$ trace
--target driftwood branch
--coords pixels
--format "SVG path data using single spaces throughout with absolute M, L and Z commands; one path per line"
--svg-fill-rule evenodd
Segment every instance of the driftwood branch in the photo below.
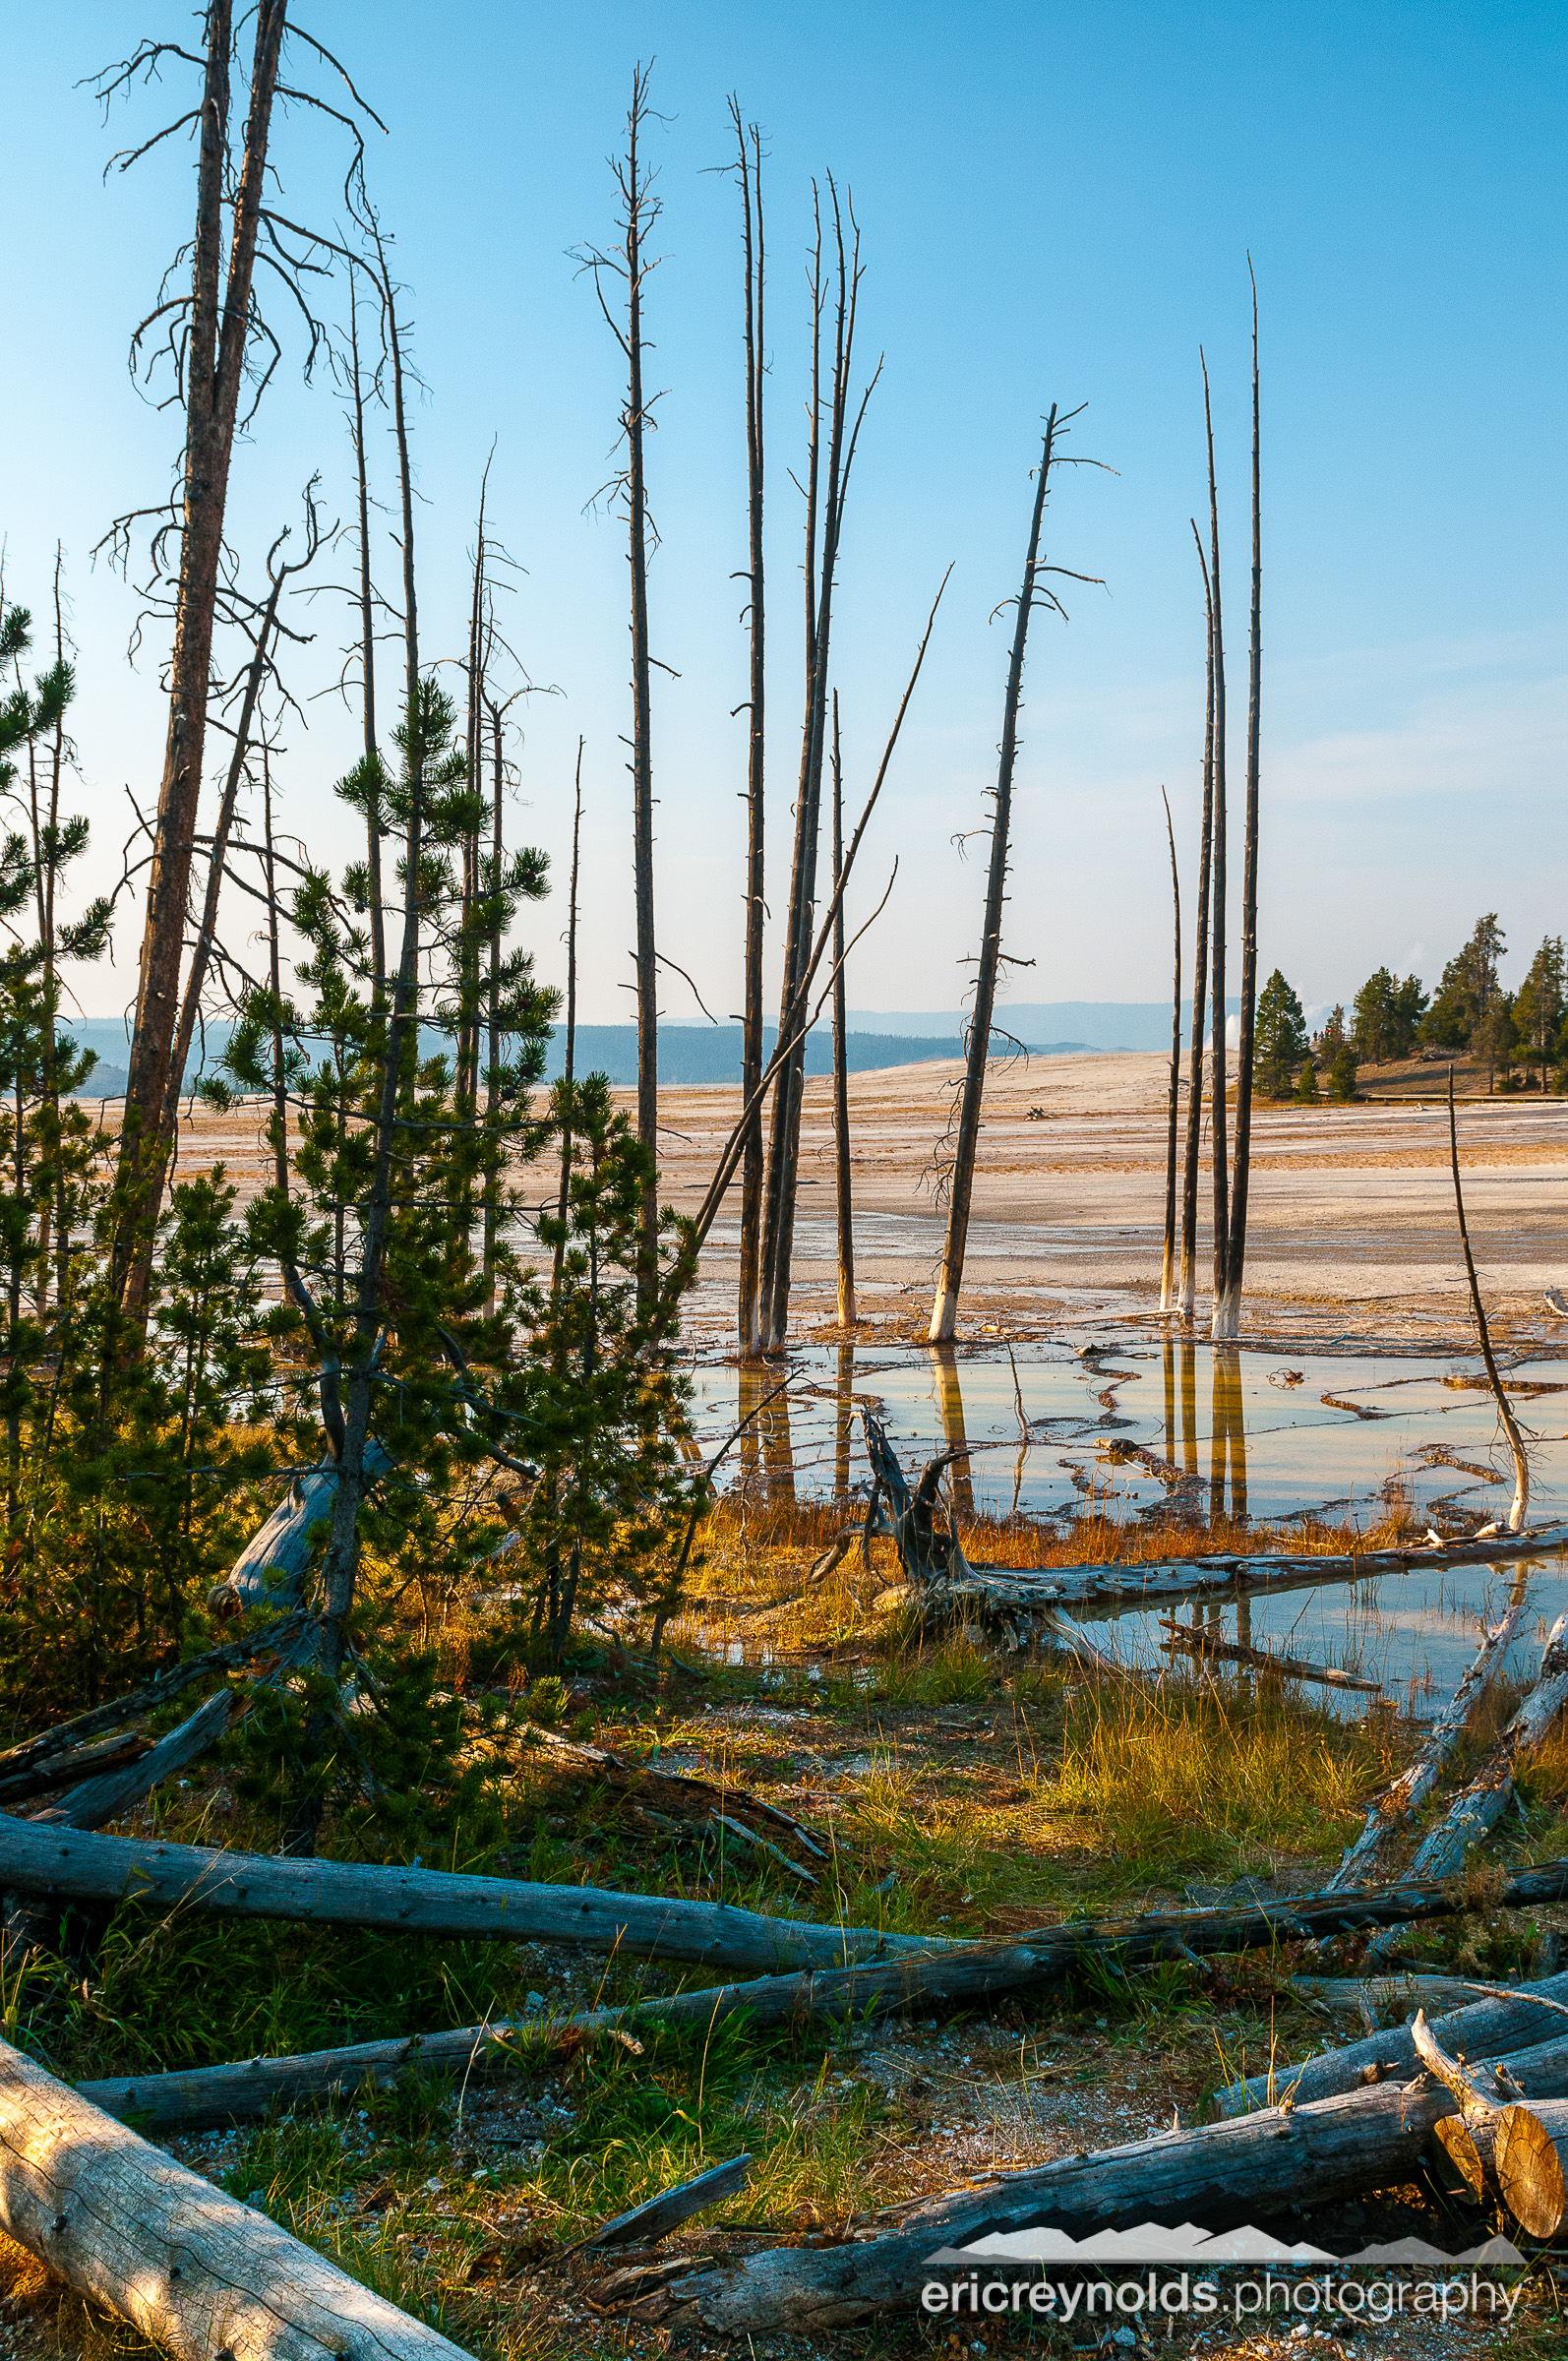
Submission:
M 1223 1641 L 1212 1632 L 1183 1625 L 1169 1617 L 1160 1618 L 1169 1638 L 1161 1645 L 1168 1650 L 1178 1650 L 1215 1661 L 1232 1662 L 1274 1677 L 1372 1694 L 1380 1693 L 1384 1684 L 1335 1667 L 1318 1666 L 1304 1660 Z
M 51 1759 L 61 1751 L 160 1708 L 189 1688 L 220 1673 L 237 1669 L 283 1647 L 304 1630 L 304 1617 L 295 1614 L 284 1616 L 238 1641 L 177 1665 L 132 1692 L 55 1725 L 0 1754 L 0 1778 L 8 1782 Z M 0 1788 L 0 1803 L 10 1799 Z
M 744 2186 L 753 2160 L 748 2153 L 713 2166 L 687 2181 L 630 2210 L 565 2251 L 570 2254 L 637 2242 L 651 2244 L 701 2211 L 731 2196 Z
M 1431 2034 L 1422 2010 L 1417 2010 L 1411 2030 L 1417 2055 L 1427 2073 L 1451 2092 L 1460 2111 L 1435 2127 L 1435 2136 L 1478 2198 L 1485 2199 L 1497 2193 L 1493 2151 L 1500 2100 L 1509 2095 L 1491 2075 L 1492 2089 L 1488 2093 L 1479 2078 L 1466 2070 L 1462 2060 L 1449 2056 Z

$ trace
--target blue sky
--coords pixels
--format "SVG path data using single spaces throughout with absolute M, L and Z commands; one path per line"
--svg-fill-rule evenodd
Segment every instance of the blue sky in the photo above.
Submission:
M 782 901 L 799 682 L 799 500 L 809 181 L 827 166 L 852 187 L 863 233 L 865 350 L 887 356 L 864 436 L 841 574 L 837 658 L 852 796 L 874 762 L 930 596 L 949 560 L 955 574 L 867 861 L 863 908 L 900 862 L 893 903 L 857 957 L 850 999 L 863 1009 L 956 1005 L 984 879 L 950 840 L 978 823 L 998 728 L 1006 620 L 987 621 L 1018 577 L 1041 413 L 1086 402 L 1074 447 L 1116 471 L 1075 470 L 1051 503 L 1050 554 L 1106 584 L 1072 590 L 1069 626 L 1037 625 L 1028 678 L 1008 948 L 1038 964 L 1015 979 L 1017 998 L 1158 999 L 1169 978 L 1168 891 L 1158 788 L 1169 785 L 1190 882 L 1201 730 L 1201 605 L 1187 517 L 1203 497 L 1198 342 L 1208 346 L 1223 457 L 1236 779 L 1245 705 L 1247 248 L 1260 276 L 1265 383 L 1265 696 L 1261 949 L 1314 1004 L 1345 995 L 1380 961 L 1433 977 L 1480 910 L 1496 907 L 1522 959 L 1563 912 L 1563 16 L 1543 7 L 769 6 L 423 8 L 346 0 L 300 20 L 339 51 L 391 129 L 372 136 L 372 172 L 415 320 L 422 614 L 432 656 L 460 649 L 476 483 L 493 436 L 492 515 L 522 568 L 509 631 L 543 694 L 529 700 L 516 832 L 563 851 L 576 734 L 586 735 L 585 1017 L 627 1016 L 631 917 L 624 533 L 586 504 L 611 465 L 619 358 L 569 249 L 613 228 L 610 171 L 633 60 L 653 55 L 663 260 L 648 307 L 662 402 L 648 472 L 663 542 L 652 575 L 656 698 L 660 938 L 721 1014 L 738 1007 L 745 654 L 733 570 L 745 559 L 736 195 L 724 174 L 730 89 L 768 135 L 773 881 Z M 103 125 L 80 80 L 148 31 L 190 37 L 182 10 L 80 0 L 12 27 L 3 108 L 7 594 L 41 605 L 54 537 L 64 539 L 84 676 L 77 730 L 100 871 L 117 873 L 131 806 L 154 798 L 162 730 L 155 630 L 127 667 L 135 596 L 90 554 L 115 510 L 155 499 L 168 478 L 176 425 L 132 388 L 124 348 L 189 215 L 189 152 L 176 142 L 105 182 L 106 157 L 185 104 L 177 75 Z M 329 515 L 347 515 L 346 439 L 329 381 L 301 387 L 295 346 L 234 468 L 233 538 L 253 565 L 318 468 Z M 328 790 L 352 752 L 353 718 L 323 696 L 286 732 L 285 821 L 338 859 L 350 845 Z M 273 140 L 288 211 L 331 217 L 340 148 L 330 126 L 294 109 Z M 342 605 L 326 591 L 294 617 L 316 639 L 295 661 L 302 699 L 334 677 Z M 134 928 L 124 927 L 117 967 L 81 980 L 84 1007 L 107 1014 L 134 990 Z M 526 920 L 546 974 L 560 973 L 559 904 Z M 697 1014 L 672 982 L 669 1017 Z

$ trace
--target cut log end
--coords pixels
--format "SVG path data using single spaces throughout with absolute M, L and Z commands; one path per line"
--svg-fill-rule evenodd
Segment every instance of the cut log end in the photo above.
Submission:
M 1541 2240 L 1555 2239 L 1568 2213 L 1568 2102 L 1558 2099 L 1512 2105 L 1502 2111 L 1496 2139 L 1497 2179 L 1506 2205 L 1527 2233 Z

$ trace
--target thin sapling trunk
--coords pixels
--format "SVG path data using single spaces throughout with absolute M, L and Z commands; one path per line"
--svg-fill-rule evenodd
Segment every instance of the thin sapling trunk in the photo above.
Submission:
M 1173 882 L 1174 963 L 1172 1040 L 1168 1094 L 1167 1177 L 1160 1309 L 1165 1314 L 1175 1306 L 1176 1287 L 1176 1242 L 1177 1152 L 1181 1001 L 1181 945 L 1179 878 L 1169 799 L 1162 786 Z

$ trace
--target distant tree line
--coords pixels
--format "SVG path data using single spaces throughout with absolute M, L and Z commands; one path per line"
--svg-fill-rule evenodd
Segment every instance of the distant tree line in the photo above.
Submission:
M 1259 998 L 1257 1020 L 1257 1081 L 1264 1095 L 1309 1103 L 1323 1095 L 1343 1101 L 1355 1097 L 1360 1065 L 1380 1065 L 1417 1057 L 1467 1057 L 1486 1063 L 1489 1089 L 1509 1092 L 1531 1087 L 1568 1092 L 1568 958 L 1562 937 L 1545 936 L 1516 991 L 1501 986 L 1498 967 L 1506 953 L 1506 937 L 1495 912 L 1479 917 L 1470 938 L 1444 968 L 1436 990 L 1429 995 L 1416 974 L 1401 978 L 1382 965 L 1356 992 L 1349 1016 L 1343 1004 L 1335 1004 L 1316 1036 L 1310 1035 L 1299 999 L 1277 968 Z

